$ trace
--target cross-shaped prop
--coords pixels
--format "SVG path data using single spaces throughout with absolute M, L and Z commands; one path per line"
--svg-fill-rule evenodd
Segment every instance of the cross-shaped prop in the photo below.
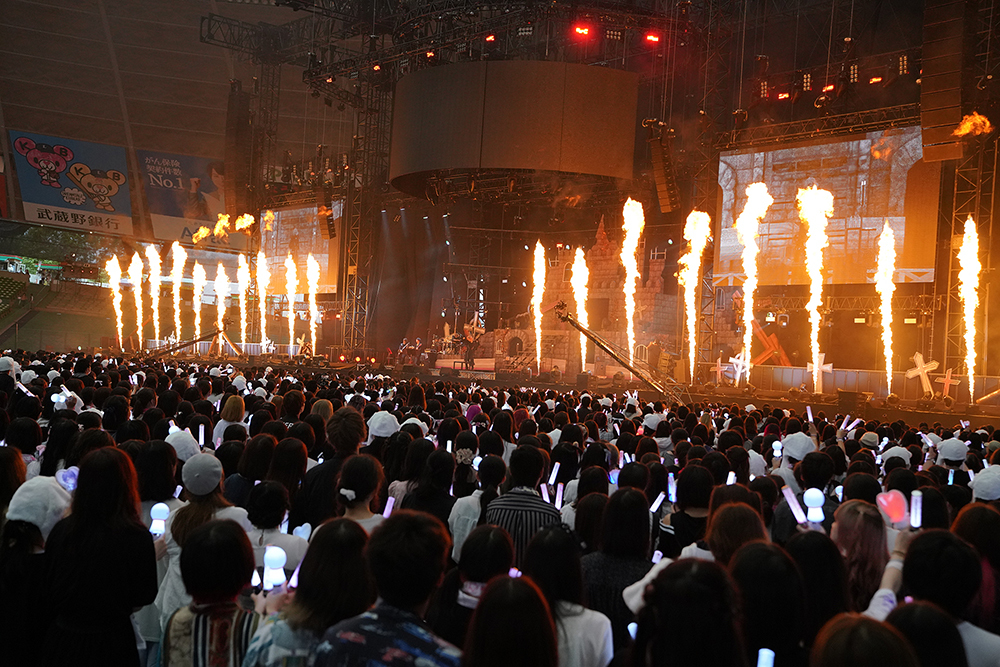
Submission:
M 748 383 L 750 367 L 747 357 L 746 350 L 742 350 L 736 357 L 730 357 L 729 361 L 732 365 L 735 373 L 736 382 L 738 383 L 741 377 L 746 374 Z
M 939 362 L 931 360 L 925 363 L 922 353 L 916 352 L 911 358 L 916 367 L 906 371 L 905 376 L 908 380 L 918 376 L 920 377 L 921 385 L 925 394 L 933 394 L 932 385 L 928 374 L 939 367 Z
M 716 380 L 716 384 L 719 386 L 723 386 L 724 372 L 726 369 L 725 365 L 723 364 L 721 354 L 712 370 L 715 372 Z
M 776 334 L 767 335 L 755 318 L 752 322 L 754 332 L 758 340 L 762 342 L 765 348 L 762 353 L 752 359 L 751 365 L 757 365 L 763 363 L 771 359 L 776 357 L 776 365 L 787 367 L 791 367 L 791 362 L 788 356 L 779 342 Z
M 832 364 L 824 363 L 825 357 L 825 353 L 818 354 L 819 372 L 816 377 L 818 380 L 814 389 L 814 393 L 819 394 L 823 394 L 824 376 L 827 373 L 833 373 L 833 368 Z M 807 371 L 811 374 L 815 370 L 813 365 L 811 362 L 807 364 Z
M 942 394 L 944 397 L 948 397 L 950 393 L 950 388 L 953 386 L 958 387 L 961 383 L 961 379 L 953 379 L 953 369 L 948 369 L 944 377 L 935 379 L 935 382 L 943 384 Z

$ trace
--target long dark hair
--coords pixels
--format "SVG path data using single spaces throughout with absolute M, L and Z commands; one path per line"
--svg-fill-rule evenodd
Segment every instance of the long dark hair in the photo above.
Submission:
M 56 472 L 60 461 L 66 459 L 74 436 L 79 432 L 79 426 L 75 421 L 68 419 L 57 419 L 49 425 L 47 444 L 42 459 L 39 475 L 52 477 Z
M 152 501 L 156 502 L 165 501 L 173 497 L 176 486 L 175 474 L 177 462 L 176 452 L 171 445 L 161 440 L 154 440 L 139 452 L 135 463 L 141 501 Z
M 133 527 L 144 528 L 139 516 L 139 497 L 137 477 L 133 463 L 126 453 L 112 447 L 103 447 L 88 454 L 80 463 L 78 481 L 71 507 L 71 514 L 67 519 L 71 531 L 78 536 L 104 529 L 115 531 Z
M 850 610 L 846 567 L 838 546 L 824 533 L 815 531 L 807 531 L 793 536 L 786 544 L 786 550 L 796 562 L 802 574 L 806 593 L 806 645 L 810 646 L 825 623 L 839 614 Z
M 455 461 L 452 454 L 443 449 L 439 449 L 432 452 L 427 459 L 418 482 L 413 491 L 415 498 L 422 500 L 428 500 L 436 495 L 447 494 L 450 486 L 453 482 L 455 466 Z
M 557 605 L 561 601 L 583 605 L 584 601 L 584 592 L 580 542 L 576 535 L 564 524 L 552 524 L 541 529 L 531 540 L 526 550 L 522 569 L 524 573 L 532 578 L 544 594 L 555 621 Z
M 513 578 L 500 576 L 493 579 L 487 586 L 471 619 L 461 665 L 468 667 L 508 667 L 512 665 L 531 665 L 535 667 L 555 667 L 558 663 L 556 629 L 543 594 L 529 577 Z
M 502 458 L 498 456 L 488 455 L 482 459 L 479 466 L 478 475 L 483 492 L 480 498 L 480 513 L 477 524 L 481 525 L 485 523 L 488 504 L 499 496 L 499 487 L 506 476 L 507 468 Z
M 267 475 L 278 442 L 271 434 L 258 434 L 249 440 L 240 458 L 238 469 L 239 474 L 249 481 L 263 480 Z
M 288 492 L 290 503 L 294 501 L 305 475 L 308 462 L 308 454 L 306 446 L 300 439 L 290 437 L 281 440 L 275 448 L 266 479 L 281 482 Z
M 506 410 L 502 410 L 493 417 L 493 424 L 491 430 L 501 436 L 504 441 L 510 443 L 515 443 L 513 424 L 513 419 L 510 413 Z
M 299 569 L 298 587 L 293 600 L 285 609 L 285 617 L 292 629 L 305 629 L 319 636 L 329 627 L 343 620 L 364 612 L 376 599 L 375 583 L 363 554 L 368 538 L 363 528 L 351 519 L 337 518 L 322 524 L 313 535 L 308 549 Z

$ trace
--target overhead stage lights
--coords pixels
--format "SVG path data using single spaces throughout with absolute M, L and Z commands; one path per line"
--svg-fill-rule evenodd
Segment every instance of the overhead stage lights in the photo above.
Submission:
M 580 37 L 586 37 L 590 35 L 590 28 L 585 25 L 579 24 L 574 26 L 573 30 L 574 34 Z

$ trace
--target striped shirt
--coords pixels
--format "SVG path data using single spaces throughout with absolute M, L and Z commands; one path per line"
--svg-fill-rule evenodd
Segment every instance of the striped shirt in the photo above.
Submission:
M 235 602 L 213 604 L 192 604 L 179 609 L 171 616 L 164 635 L 161 658 L 161 667 L 240 667 L 243 663 L 247 649 L 257 628 L 259 617 L 255 612 L 242 610 Z
M 487 506 L 486 522 L 504 528 L 511 536 L 515 550 L 515 565 L 520 567 L 527 545 L 535 534 L 543 527 L 555 523 L 561 523 L 562 519 L 560 512 L 552 505 L 541 499 L 536 491 L 527 487 L 516 487 L 493 501 Z

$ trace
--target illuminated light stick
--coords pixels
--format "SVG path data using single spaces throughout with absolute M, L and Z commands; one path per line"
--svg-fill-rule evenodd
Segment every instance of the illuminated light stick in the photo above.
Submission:
M 308 300 L 310 320 L 309 324 L 311 348 L 314 355 L 317 354 L 317 328 L 319 323 L 320 315 L 317 303 L 317 294 L 319 285 L 320 273 L 320 265 L 310 252 L 307 258 L 307 270 Z
M 387 500 L 386 505 L 383 512 L 383 518 L 389 518 L 392 512 L 395 502 L 395 497 L 391 496 Z
M 625 281 L 623 287 L 627 325 L 628 348 L 630 365 L 634 363 L 635 341 L 634 321 L 635 313 L 635 292 L 640 276 L 636 254 L 644 227 L 644 215 L 641 203 L 629 198 L 623 208 L 623 230 L 625 234 L 622 245 L 620 257 L 626 272 Z
M 229 280 L 222 262 L 217 263 L 217 272 L 214 284 L 216 295 L 217 323 L 217 328 L 221 331 L 224 327 L 224 322 L 226 311 L 226 307 L 225 300 L 229 293 Z
M 136 322 L 137 334 L 139 341 L 139 348 L 143 349 L 143 323 L 144 321 L 142 291 L 141 284 L 143 268 L 143 264 L 139 253 L 135 251 L 128 269 L 128 277 L 133 287 L 133 293 L 136 309 Z
M 195 318 L 195 339 L 200 338 L 201 334 L 201 322 L 202 300 L 207 282 L 207 275 L 204 267 L 196 261 L 193 267 L 193 302 Z
M 555 486 L 557 477 L 561 464 L 562 463 L 557 461 L 553 466 L 549 479 L 548 484 Z
M 948 484 L 949 486 L 954 484 L 955 469 L 951 468 L 953 469 L 949 469 L 948 480 Z
M 662 504 L 666 497 L 666 493 L 662 492 L 661 491 L 650 506 L 649 511 L 655 514 Z
M 297 268 L 295 263 L 290 253 L 286 257 L 284 264 L 286 272 L 286 293 L 288 300 L 288 322 L 289 344 L 288 350 L 290 358 L 293 355 L 293 351 L 295 323 L 295 297 L 298 285 Z
M 543 484 L 540 488 L 542 499 L 547 503 L 551 503 L 550 497 L 549 495 L 547 486 Z
M 145 248 L 146 257 L 149 264 L 149 292 L 151 299 L 151 307 L 154 331 L 154 340 L 160 341 L 160 326 L 159 307 L 161 280 L 162 261 L 158 250 L 155 245 L 150 245 Z
M 808 422 L 811 423 L 813 422 L 813 416 L 811 408 L 811 406 L 806 406 L 807 416 Z
M 810 523 L 822 523 L 825 518 L 823 507 L 825 500 L 823 493 L 820 489 L 814 488 L 805 490 L 803 500 L 808 509 L 807 518 Z
M 758 657 L 756 667 L 774 667 L 775 657 L 775 653 L 773 650 L 766 648 L 760 648 L 758 652 Z
M 270 590 L 285 583 L 286 579 L 283 567 L 287 561 L 287 556 L 285 552 L 281 547 L 273 546 L 266 546 L 263 560 L 264 562 L 263 590 Z
M 258 252 L 256 278 L 261 337 L 262 348 L 261 353 L 265 351 L 263 348 L 268 340 L 266 332 L 266 296 L 271 277 L 267 265 L 267 261 L 263 250 Z
M 920 436 L 924 442 L 928 447 L 934 447 L 934 442 L 930 439 L 928 435 L 922 432 L 918 432 Z
M 668 500 L 672 503 L 677 503 L 677 489 L 675 476 L 673 472 L 669 472 L 668 475 Z
M 798 524 L 803 524 L 807 523 L 807 517 L 794 493 L 789 486 L 782 487 L 782 492 Z
M 682 267 L 678 274 L 678 282 L 684 289 L 685 317 L 688 337 L 690 378 L 693 382 L 695 375 L 695 360 L 697 349 L 698 310 L 696 304 L 697 289 L 701 279 L 702 256 L 711 234 L 711 217 L 706 213 L 694 210 L 687 217 L 683 234 L 689 245 L 688 252 L 680 258 L 678 263 Z
M 165 533 L 165 522 L 170 514 L 170 509 L 166 504 L 161 502 L 153 505 L 150 509 L 151 524 L 149 530 L 152 535 L 159 537 Z
M 446 450 L 448 453 L 452 453 L 452 442 L 453 441 L 449 440 L 446 443 Z
M 240 314 L 240 341 L 245 345 L 247 341 L 247 324 L 248 318 L 247 314 L 248 306 L 247 297 L 251 279 L 251 274 L 249 265 L 246 256 L 241 253 L 238 258 L 237 280 L 238 290 L 238 299 Z
M 199 424 L 199 446 L 203 448 L 205 444 L 205 424 Z
M 979 259 L 979 239 L 975 221 L 970 214 L 965 222 L 962 246 L 958 254 L 961 269 L 959 273 L 959 292 L 963 308 L 965 329 L 964 336 L 966 351 L 966 363 L 969 382 L 970 400 L 974 400 L 974 380 L 977 357 L 975 342 L 977 333 L 975 317 L 979 302 L 978 291 L 982 266 Z
M 654 550 L 651 560 L 653 564 L 659 563 L 663 557 L 663 553 L 659 550 Z M 634 632 L 631 631 L 634 639 Z M 632 625 L 634 624 L 629 624 Z
M 849 431 L 853 430 L 864 421 L 863 420 L 862 418 L 856 418 L 847 429 Z
M 555 509 L 561 509 L 563 505 L 564 484 L 561 482 L 556 486 Z
M 293 589 L 297 588 L 298 584 L 299 574 L 301 568 L 302 562 L 301 559 L 299 563 L 296 567 L 288 581 L 288 588 Z
M 850 421 L 851 415 L 847 414 L 844 419 L 841 428 L 841 430 L 847 430 L 848 422 Z
M 546 274 L 546 261 L 544 248 L 539 239 L 536 243 L 534 254 L 533 279 L 533 286 L 531 303 L 533 312 L 535 335 L 536 363 L 537 373 L 541 373 L 542 337 L 542 301 L 544 297 Z
M 821 321 L 819 309 L 822 304 L 823 282 L 823 253 L 829 242 L 826 230 L 828 219 L 832 216 L 834 199 L 831 192 L 811 186 L 807 189 L 798 189 L 797 199 L 800 218 L 807 224 L 808 230 L 806 244 L 806 266 L 810 281 L 810 298 L 807 304 L 811 328 L 811 353 L 814 391 L 821 386 L 822 363 L 820 359 L 819 332 Z
M 761 182 L 751 184 L 746 188 L 747 202 L 734 224 L 739 242 L 743 245 L 742 260 L 742 267 L 746 277 L 743 284 L 743 353 L 746 361 L 745 368 L 746 377 L 749 383 L 752 355 L 751 350 L 753 334 L 754 306 L 754 298 L 758 283 L 757 257 L 760 249 L 756 241 L 761 221 L 774 201 L 765 184 Z M 739 374 L 736 379 L 738 384 Z
M 119 348 L 123 349 L 123 320 L 121 287 L 122 271 L 118 258 L 115 256 L 106 262 L 105 268 L 109 275 L 109 282 L 112 290 L 113 302 L 113 307 L 115 312 L 117 328 Z
M 730 471 L 727 476 L 726 485 L 735 485 L 737 480 L 735 471 Z
M 911 491 L 910 514 L 910 524 L 913 529 L 917 529 L 921 528 L 922 522 L 922 491 L 918 490 Z
M 572 268 L 571 286 L 573 290 L 576 309 L 576 320 L 584 327 L 589 327 L 589 320 L 586 306 L 588 297 L 589 270 L 587 266 L 585 254 L 582 248 L 578 247 L 575 253 L 575 258 Z M 586 369 L 586 350 L 587 340 L 585 335 L 580 333 L 581 361 L 581 373 Z
M 183 275 L 183 271 L 187 258 L 187 254 L 183 247 L 176 241 L 171 245 L 172 259 L 172 265 L 171 276 L 174 316 L 175 336 L 178 341 L 182 339 L 181 328 L 181 287 Z
M 885 361 L 887 385 L 887 392 L 892 394 L 892 384 L 893 366 L 892 361 L 893 353 L 892 349 L 893 341 L 892 322 L 893 324 L 892 297 L 896 288 L 893 280 L 896 256 L 894 232 L 886 220 L 879 238 L 877 269 L 875 279 L 876 290 L 880 296 L 880 311 L 882 331 L 883 353 Z

